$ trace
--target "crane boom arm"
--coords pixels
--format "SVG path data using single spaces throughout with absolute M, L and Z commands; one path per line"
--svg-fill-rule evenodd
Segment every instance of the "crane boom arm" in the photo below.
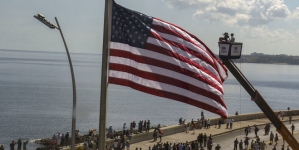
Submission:
M 277 132 L 281 133 L 280 134 L 286 141 L 292 149 L 294 149 L 299 150 L 299 145 L 298 141 L 297 141 L 286 127 L 280 120 L 273 111 L 264 99 L 260 94 L 250 83 L 247 79 L 237 67 L 230 59 L 222 59 L 223 63 L 234 76 L 244 88 L 248 93 L 251 97 L 251 98 L 259 107 L 271 122 L 276 128 Z

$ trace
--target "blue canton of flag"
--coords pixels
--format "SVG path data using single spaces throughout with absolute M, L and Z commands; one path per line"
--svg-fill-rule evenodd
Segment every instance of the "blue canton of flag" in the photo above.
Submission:
M 111 41 L 116 42 L 127 44 L 132 46 L 135 47 L 143 48 L 144 47 L 148 37 L 150 30 L 152 24 L 153 18 L 138 12 L 127 9 L 115 3 L 114 2 L 112 13 L 112 20 L 111 37 Z

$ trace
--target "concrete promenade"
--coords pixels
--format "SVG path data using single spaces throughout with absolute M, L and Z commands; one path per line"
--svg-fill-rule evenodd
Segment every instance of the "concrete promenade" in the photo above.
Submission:
M 174 125 L 163 127 L 161 128 L 163 132 L 162 142 L 177 143 L 181 142 L 184 143 L 187 141 L 192 141 L 196 140 L 199 133 L 206 133 L 208 137 L 211 133 L 212 137 L 221 135 L 230 134 L 229 133 L 237 130 L 242 129 L 242 133 L 244 132 L 244 128 L 248 126 L 248 125 L 252 127 L 251 131 L 253 132 L 253 126 L 255 125 L 259 126 L 260 125 L 264 125 L 267 123 L 271 123 L 267 117 L 261 112 L 259 113 L 243 114 L 231 116 L 227 117 L 232 119 L 233 117 L 234 121 L 232 129 L 226 129 L 226 124 L 221 124 L 221 128 L 215 127 L 215 123 L 220 118 L 210 118 L 211 122 L 211 126 L 208 130 L 204 128 L 195 130 L 195 134 L 192 134 L 194 130 L 190 130 L 188 134 L 185 131 L 185 125 Z M 131 144 L 131 149 L 135 149 L 137 147 L 143 150 L 148 150 L 149 146 L 151 147 L 158 142 L 153 141 L 153 128 L 148 132 L 131 135 L 133 137 L 129 140 Z M 283 110 L 285 116 L 283 122 L 289 122 L 288 114 L 292 115 L 292 121 L 299 120 L 299 110 L 293 110 L 288 112 L 287 110 Z M 114 139 L 106 139 L 106 146 L 113 146 Z M 75 147 L 79 147 L 84 146 L 82 142 Z M 61 148 L 65 150 L 69 149 L 69 146 Z M 264 132 L 260 126 L 260 133 Z M 194 118 L 195 122 L 198 119 Z M 272 128 L 275 128 L 272 124 Z M 159 142 L 159 137 L 157 141 Z
M 225 134 L 228 134 L 233 131 L 237 130 L 242 129 L 242 133 L 244 132 L 243 129 L 249 125 L 249 126 L 260 125 L 265 125 L 266 123 L 270 123 L 269 119 L 267 118 L 260 118 L 262 119 L 257 119 L 242 121 L 237 121 L 233 123 L 233 125 L 232 129 L 226 129 L 226 125 L 222 124 L 220 129 L 216 128 L 214 127 L 216 126 L 211 126 L 210 129 L 203 129 L 205 128 L 195 130 L 195 134 L 192 134 L 194 130 L 189 131 L 189 133 L 183 132 L 170 135 L 162 137 L 162 142 L 177 143 L 181 142 L 185 143 L 187 141 L 192 141 L 196 140 L 199 133 L 206 133 L 208 137 L 211 133 L 212 137 Z M 148 150 L 149 146 L 151 147 L 155 144 L 157 144 L 157 142 L 153 142 L 153 139 L 149 140 L 147 140 L 140 142 L 132 144 L 131 143 L 131 148 L 135 149 L 136 147 L 141 148 L 144 150 Z M 292 118 L 293 122 L 295 120 L 299 120 L 299 116 L 293 116 Z M 288 117 L 286 117 L 281 121 L 288 122 Z M 264 133 L 263 129 L 260 128 L 260 130 L 259 134 L 263 134 Z M 253 129 L 252 127 L 252 131 L 253 133 Z M 234 140 L 233 138 L 232 141 Z

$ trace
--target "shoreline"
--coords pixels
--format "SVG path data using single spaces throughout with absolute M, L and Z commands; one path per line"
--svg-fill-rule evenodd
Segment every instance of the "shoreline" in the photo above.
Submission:
M 258 119 L 266 118 L 266 116 L 261 112 L 257 113 L 242 114 L 230 116 L 227 117 L 230 118 L 234 119 L 234 122 L 251 120 Z M 141 133 L 133 134 L 131 136 L 131 140 L 127 137 L 125 137 L 125 141 L 129 139 L 131 144 L 132 144 L 152 139 L 152 136 L 154 127 L 151 127 L 150 131 Z M 179 125 L 179 122 L 178 124 L 166 126 L 161 127 L 164 133 L 163 136 L 166 136 L 182 132 L 186 131 L 185 130 L 185 124 Z M 46 139 L 36 140 L 34 143 L 40 144 L 45 146 L 37 148 L 37 150 L 44 150 L 44 147 L 50 146 L 51 138 L 44 138 Z M 286 110 L 282 110 L 280 111 L 284 112 L 285 120 L 289 120 L 286 116 L 290 115 L 293 116 L 299 116 L 299 110 L 289 110 L 291 111 Z M 76 142 L 76 147 L 82 147 L 85 138 L 89 137 L 88 133 L 87 135 L 81 135 L 78 142 Z M 115 139 L 106 139 L 106 145 L 109 146 L 113 145 L 113 143 Z M 219 117 L 217 118 L 209 118 L 211 122 L 211 126 L 216 125 L 214 124 L 218 121 Z M 69 149 L 69 146 L 60 146 L 60 148 L 65 149 Z M 93 142 L 94 148 L 96 143 L 94 142 L 94 138 L 92 138 L 92 144 Z M 95 137 L 95 140 L 98 135 L 99 134 L 96 134 L 92 137 Z M 275 111 L 276 115 L 279 111 Z M 186 123 L 190 123 L 188 120 Z

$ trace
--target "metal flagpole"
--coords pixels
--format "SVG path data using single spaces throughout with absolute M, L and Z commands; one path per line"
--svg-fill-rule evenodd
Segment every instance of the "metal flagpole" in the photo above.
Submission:
M 58 31 L 59 30 L 64 43 L 68 58 L 70 66 L 71 74 L 72 78 L 73 94 L 73 102 L 72 119 L 72 123 L 71 140 L 71 150 L 75 150 L 75 137 L 76 121 L 76 87 L 74 73 L 73 67 L 70 55 L 68 49 L 67 45 L 64 38 L 61 27 L 60 26 L 57 18 L 55 17 L 56 22 L 58 27 Z
M 109 52 L 109 48 L 110 38 L 109 40 L 110 34 L 110 28 L 111 20 L 110 22 L 111 17 L 112 7 L 112 0 L 105 0 L 105 14 L 104 18 L 103 37 L 103 41 L 102 60 L 102 66 L 101 85 L 101 92 L 99 121 L 99 130 L 98 145 L 98 149 L 101 150 L 105 150 L 106 142 L 106 136 L 105 138 L 106 130 L 106 120 L 107 92 L 107 85 L 108 87 L 107 78 L 108 62 Z

